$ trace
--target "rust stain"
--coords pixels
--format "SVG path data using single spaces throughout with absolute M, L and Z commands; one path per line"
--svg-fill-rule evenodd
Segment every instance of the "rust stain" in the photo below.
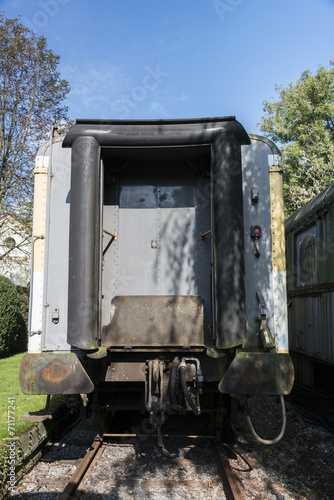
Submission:
M 58 360 L 55 360 L 41 370 L 41 375 L 44 380 L 51 382 L 55 384 L 58 384 L 64 381 L 64 380 L 69 374 L 69 370 L 67 366 L 62 362 Z

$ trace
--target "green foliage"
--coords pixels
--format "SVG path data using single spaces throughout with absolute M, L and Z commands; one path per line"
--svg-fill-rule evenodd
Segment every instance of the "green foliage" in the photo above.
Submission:
M 33 175 L 34 160 L 39 144 L 47 138 L 50 132 L 51 126 L 67 121 L 67 108 L 61 104 L 69 91 L 69 86 L 66 80 L 61 79 L 57 67 L 60 58 L 47 48 L 46 38 L 42 37 L 37 37 L 34 33 L 19 22 L 19 18 L 7 19 L 0 11 L 0 196 L 0 215 L 4 213 L 11 213 L 25 222 L 31 219 Z
M 26 330 L 28 330 L 28 321 L 29 305 L 29 301 L 30 287 L 28 286 L 26 287 L 17 285 L 16 288 L 20 301 L 20 310 L 21 314 L 26 326 Z
M 284 189 L 285 207 L 287 216 L 302 207 L 305 203 L 318 194 L 333 181 L 334 159 L 334 59 L 328 69 L 320 65 L 317 72 L 314 76 L 308 70 L 303 73 L 295 85 L 291 83 L 287 87 L 275 86 L 280 99 L 276 102 L 264 101 L 264 116 L 261 123 L 261 131 L 275 142 L 282 146 L 282 154 L 284 169 Z
M 15 285 L 7 278 L 3 276 L 0 276 L 0 358 L 10 354 L 22 352 L 27 349 L 27 329 L 26 324 L 22 315 L 22 306 L 20 298 Z

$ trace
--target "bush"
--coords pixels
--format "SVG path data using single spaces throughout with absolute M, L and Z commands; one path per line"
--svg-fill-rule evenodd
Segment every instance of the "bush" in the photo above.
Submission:
M 29 299 L 30 289 L 29 285 L 26 287 L 17 285 L 16 288 L 18 294 L 20 299 L 20 311 L 26 326 L 27 331 L 28 329 L 28 323 L 29 303 Z
M 14 284 L 7 278 L 3 276 L 0 276 L 0 357 L 18 353 L 27 349 L 27 328 L 22 313 L 22 306 L 20 297 Z

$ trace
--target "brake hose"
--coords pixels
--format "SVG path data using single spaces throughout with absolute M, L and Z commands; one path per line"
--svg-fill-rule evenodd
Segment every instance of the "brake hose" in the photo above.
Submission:
M 173 362 L 172 369 L 171 367 L 170 384 L 170 392 L 171 402 L 172 406 L 176 408 L 178 405 L 178 404 L 176 396 L 176 377 L 177 367 L 177 363 Z
M 280 399 L 282 412 L 282 425 L 281 430 L 278 436 L 272 440 L 266 440 L 261 438 L 256 432 L 253 426 L 250 415 L 249 410 L 247 399 L 245 401 L 246 419 L 252 434 L 255 439 L 262 444 L 270 445 L 275 444 L 281 440 L 285 432 L 286 422 L 286 416 L 285 405 L 283 395 L 280 395 Z

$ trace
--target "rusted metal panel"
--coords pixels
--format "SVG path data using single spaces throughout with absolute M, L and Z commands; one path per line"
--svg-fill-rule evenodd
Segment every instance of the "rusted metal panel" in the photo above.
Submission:
M 57 394 L 84 394 L 92 392 L 94 388 L 93 384 L 75 353 L 61 353 L 45 352 L 43 353 L 29 353 L 25 354 L 21 362 L 19 376 L 20 383 L 23 393 L 28 394 L 48 394 L 52 395 Z
M 224 393 L 235 394 L 265 394 L 269 395 L 288 394 L 292 388 L 294 377 L 294 368 L 289 354 L 264 353 L 260 352 L 245 352 L 239 351 L 218 386 L 219 390 Z
M 203 309 L 203 300 L 198 296 L 117 296 L 112 299 L 111 306 L 111 320 L 109 324 L 103 327 L 102 336 L 102 346 L 123 346 L 130 349 L 134 346 L 151 346 L 158 345 L 171 346 L 175 345 L 184 346 L 204 345 Z

